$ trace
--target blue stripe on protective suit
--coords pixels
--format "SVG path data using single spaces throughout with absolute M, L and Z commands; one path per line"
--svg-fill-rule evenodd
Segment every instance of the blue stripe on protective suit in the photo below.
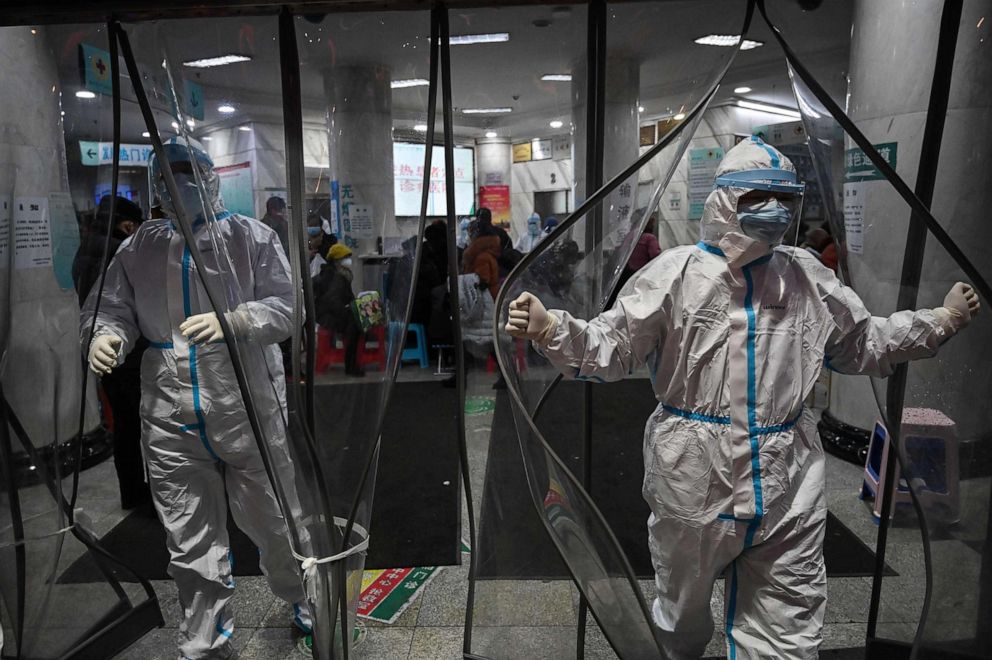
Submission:
M 695 412 L 683 410 L 667 404 L 662 404 L 662 408 L 669 413 L 688 419 L 697 421 L 723 425 L 728 425 L 732 422 L 730 417 L 716 416 Z
M 200 396 L 200 391 L 197 370 L 197 346 L 191 342 L 188 346 L 189 353 L 190 375 L 193 397 L 194 412 L 197 420 L 196 429 L 202 444 L 213 459 L 222 461 L 211 446 L 206 432 L 205 423 Z M 184 246 L 182 261 L 183 279 L 182 285 L 184 312 L 186 318 L 192 316 L 190 294 L 190 262 L 191 256 L 188 246 Z M 187 426 L 192 430 L 192 424 Z

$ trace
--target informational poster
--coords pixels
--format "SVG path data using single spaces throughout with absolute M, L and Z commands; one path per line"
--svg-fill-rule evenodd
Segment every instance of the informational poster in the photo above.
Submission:
M 483 183 L 485 185 L 501 185 L 505 183 L 503 173 L 501 172 L 486 172 Z
M 10 232 L 10 223 L 12 211 L 12 196 L 0 196 L 0 267 L 6 267 L 9 252 Z
M 375 235 L 375 230 L 373 218 L 373 206 L 362 204 L 350 204 L 348 208 L 348 225 L 345 230 L 352 236 L 358 238 L 373 238 Z
M 716 171 L 718 166 L 724 155 L 724 150 L 718 147 L 708 148 L 691 149 L 689 153 L 689 178 L 688 193 L 689 219 L 697 219 L 701 218 L 705 201 L 713 189 Z
M 531 157 L 532 161 L 552 159 L 552 141 L 549 139 L 532 139 Z
M 639 130 L 639 142 L 640 146 L 651 146 L 655 144 L 656 136 L 656 124 L 649 124 L 651 125 L 641 126 Z
M 395 142 L 393 146 L 394 186 L 395 215 L 399 217 L 416 217 L 420 215 L 424 177 L 424 165 L 425 145 L 420 144 Z M 454 155 L 455 214 L 467 215 L 472 213 L 475 197 L 475 169 L 473 148 L 455 147 Z M 446 173 L 443 147 L 433 146 L 427 216 L 440 216 L 446 214 Z M 348 201 L 344 193 L 345 185 L 342 181 L 342 203 Z M 355 199 L 359 204 L 362 199 Z
M 883 176 L 861 148 L 853 148 L 845 151 L 845 176 L 843 188 L 843 208 L 846 246 L 848 253 L 863 254 L 865 238 L 865 210 L 873 181 L 884 180 Z M 898 143 L 892 142 L 873 145 L 885 161 L 894 168 L 897 166 Z
M 514 163 L 528 162 L 532 160 L 532 143 L 528 141 L 528 142 L 519 143 L 512 146 L 512 159 Z
M 492 213 L 492 219 L 495 224 L 505 224 L 510 222 L 511 218 L 511 207 L 510 188 L 506 185 L 498 185 L 496 186 L 480 186 L 479 191 L 479 207 L 485 207 L 490 209 Z
M 864 244 L 864 209 L 866 198 L 866 186 L 864 182 L 857 181 L 845 183 L 843 187 L 843 208 L 846 246 L 848 253 L 863 254 Z
M 254 199 L 251 164 L 247 162 L 215 168 L 220 180 L 220 192 L 223 199 L 225 208 L 231 212 L 251 217 L 256 217 Z
M 46 267 L 52 265 L 52 247 L 49 226 L 48 197 L 15 197 L 13 202 L 12 217 L 14 225 L 14 269 L 24 269 Z
M 554 160 L 566 160 L 571 158 L 571 139 L 569 135 L 557 135 L 552 137 L 552 152 Z
M 80 245 L 80 235 L 74 207 L 70 193 L 64 192 L 56 192 L 50 194 L 48 199 L 53 263 L 53 270 L 60 288 L 64 290 L 74 290 L 74 282 L 72 276 L 72 265 Z

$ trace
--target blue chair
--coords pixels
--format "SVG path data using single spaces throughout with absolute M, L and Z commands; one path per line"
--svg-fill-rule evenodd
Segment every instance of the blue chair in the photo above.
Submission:
M 427 347 L 426 331 L 422 324 L 412 323 L 408 327 L 408 340 L 410 333 L 413 333 L 415 338 L 415 345 L 411 346 L 405 347 L 401 355 L 401 361 L 419 361 L 420 368 L 427 368 L 429 363 Z

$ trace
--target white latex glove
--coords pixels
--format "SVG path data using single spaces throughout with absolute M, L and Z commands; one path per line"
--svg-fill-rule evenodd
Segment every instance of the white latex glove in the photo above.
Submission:
M 557 318 L 549 313 L 537 297 L 528 292 L 524 292 L 516 299 L 510 303 L 509 308 L 508 322 L 504 329 L 512 336 L 531 340 L 540 346 L 546 346 L 553 337 L 559 322 Z
M 102 334 L 95 337 L 90 346 L 88 357 L 88 362 L 91 370 L 97 374 L 108 374 L 118 364 L 117 360 L 119 352 L 123 342 L 121 338 L 113 334 Z
M 955 283 L 945 297 L 943 306 L 935 309 L 934 312 L 938 317 L 945 332 L 950 336 L 967 326 L 980 309 L 980 301 L 978 295 L 970 285 L 962 282 Z
M 179 327 L 180 331 L 191 343 L 198 344 L 202 344 L 222 340 L 224 336 L 217 314 L 213 312 L 189 316 Z

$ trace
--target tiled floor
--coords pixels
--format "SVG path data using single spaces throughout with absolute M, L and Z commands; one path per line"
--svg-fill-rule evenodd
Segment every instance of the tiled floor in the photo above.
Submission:
M 472 648 L 477 654 L 492 657 L 574 658 L 577 600 L 572 583 L 557 581 L 491 581 L 478 583 Z M 445 568 L 392 626 L 365 623 L 365 632 L 352 657 L 384 659 L 461 658 L 467 587 L 467 566 Z M 297 647 L 298 635 L 290 624 L 290 607 L 270 594 L 263 578 L 240 577 L 233 606 L 237 628 L 232 640 L 241 658 L 277 659 L 303 657 Z M 922 592 L 922 564 L 918 530 L 894 529 L 888 560 L 900 576 L 885 580 L 880 633 L 901 639 L 911 638 Z M 823 649 L 860 646 L 865 638 L 871 578 L 831 578 Z M 828 456 L 827 498 L 831 510 L 874 550 L 876 529 L 864 505 L 857 499 L 862 477 L 858 468 Z M 123 513 L 118 509 L 113 464 L 109 461 L 83 473 L 80 500 L 97 535 L 105 533 L 121 520 Z M 170 581 L 154 582 L 165 618 L 165 628 L 153 630 L 119 658 L 153 660 L 176 657 L 175 643 L 179 613 L 174 584 Z M 467 435 L 477 511 L 481 496 L 492 414 L 468 416 Z M 716 631 L 706 653 L 723 655 L 722 609 L 723 587 L 719 582 L 712 597 Z M 594 623 L 589 626 L 586 658 L 616 658 Z M 969 579 L 974 560 L 957 544 L 943 546 L 936 541 L 933 552 L 950 555 L 962 564 L 961 580 Z M 469 396 L 491 397 L 494 375 L 476 372 L 470 375 Z M 433 379 L 432 370 L 404 369 L 403 380 Z M 969 486 L 988 489 L 987 480 Z M 941 610 L 940 616 L 953 616 L 953 610 Z M 641 586 L 649 595 L 651 582 Z M 331 374 L 327 381 L 340 380 Z

